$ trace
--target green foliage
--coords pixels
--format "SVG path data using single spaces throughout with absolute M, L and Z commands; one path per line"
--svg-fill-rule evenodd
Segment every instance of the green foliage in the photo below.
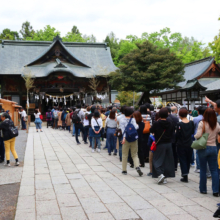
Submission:
M 111 50 L 111 55 L 113 60 L 115 59 L 117 52 L 119 48 L 118 38 L 116 38 L 116 36 L 112 31 L 111 33 L 107 35 L 104 41 L 105 42 L 107 43 Z
M 121 93 L 120 91 L 116 97 L 116 100 L 117 98 L 120 102 L 120 105 L 133 106 L 133 92 L 131 91 L 121 91 Z M 135 92 L 134 95 L 134 99 L 135 103 L 139 100 L 140 96 L 139 94 Z
M 85 40 L 81 35 L 82 34 L 71 33 L 73 32 L 68 32 L 65 37 L 62 38 L 62 41 L 65 42 L 86 42 L 86 38 Z
M 110 74 L 110 84 L 119 91 L 127 91 L 144 92 L 148 93 L 153 90 L 156 91 L 161 90 L 167 88 L 175 88 L 176 84 L 184 80 L 183 75 L 184 64 L 177 56 L 168 49 L 160 48 L 157 47 L 148 41 L 144 41 L 143 43 L 136 43 L 137 49 L 133 50 L 122 59 L 123 64 L 119 66 L 121 68 Z
M 123 64 L 122 59 L 123 57 L 134 49 L 136 49 L 136 43 L 142 43 L 147 40 L 151 43 L 159 48 L 166 48 L 177 55 L 184 63 L 192 62 L 193 61 L 207 57 L 211 55 L 209 47 L 204 47 L 204 43 L 196 41 L 193 37 L 190 38 L 186 37 L 182 37 L 181 33 L 171 33 L 170 28 L 165 28 L 157 32 L 150 33 L 144 32 L 139 39 L 136 35 L 128 35 L 125 40 L 121 40 L 116 44 L 108 43 L 111 49 L 113 60 L 116 66 Z
M 76 27 L 75 24 L 71 30 L 72 33 L 75 34 L 80 34 L 81 35 L 81 33 L 80 33 L 78 27 L 77 29 L 77 25 Z
M 43 30 L 41 29 L 36 31 L 36 33 L 35 31 L 31 37 L 26 37 L 26 40 L 32 41 L 30 40 L 37 41 L 53 41 L 54 37 L 56 37 L 58 34 L 60 37 L 60 31 L 56 30 L 56 28 L 52 27 L 49 25 L 47 25 Z
M 209 44 L 209 45 L 213 52 L 213 56 L 215 57 L 215 61 L 218 63 L 220 63 L 220 29 L 218 34 L 218 36 L 217 34 L 214 38 L 214 41 L 210 43 Z M 217 19 L 220 20 L 220 17 Z
M 22 36 L 22 39 L 25 40 L 26 40 L 27 37 L 31 38 L 34 34 L 34 31 L 31 25 L 30 26 L 30 22 L 27 21 L 23 23 L 22 26 L 22 30 L 21 28 L 20 32 Z
M 1 34 L 0 32 L 0 39 L 15 40 L 19 40 L 20 39 L 19 35 L 17 31 L 11 31 L 11 30 L 7 28 L 3 30 Z

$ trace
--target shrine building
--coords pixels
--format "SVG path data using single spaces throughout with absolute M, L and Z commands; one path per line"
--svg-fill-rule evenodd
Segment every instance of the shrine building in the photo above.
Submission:
M 0 47 L 0 74 L 1 98 L 17 102 L 21 106 L 26 107 L 28 97 L 30 109 L 39 108 L 41 112 L 45 112 L 54 105 L 61 106 L 73 106 L 78 103 L 85 104 L 91 104 L 95 102 L 105 103 L 107 104 L 111 102 L 111 89 L 108 83 L 108 77 L 109 73 L 117 69 L 112 60 L 110 49 L 106 43 L 88 43 L 62 42 L 61 38 L 57 35 L 52 42 L 36 41 L 20 41 L 2 40 Z M 34 85 L 27 97 L 27 91 L 25 86 L 25 82 L 22 75 L 29 73 L 35 77 Z M 94 82 L 96 89 L 91 88 Z
M 151 97 L 161 97 L 164 105 L 174 102 L 179 104 L 188 108 L 188 110 L 192 110 L 200 105 L 208 105 L 204 100 L 207 95 L 211 100 L 215 101 L 220 98 L 220 65 L 216 63 L 213 57 L 208 57 L 203 59 L 192 62 L 185 65 L 184 72 L 184 81 L 177 84 L 177 89 L 166 89 L 155 94 L 151 94 Z M 139 106 L 147 101 L 146 93 L 143 93 L 139 101 Z

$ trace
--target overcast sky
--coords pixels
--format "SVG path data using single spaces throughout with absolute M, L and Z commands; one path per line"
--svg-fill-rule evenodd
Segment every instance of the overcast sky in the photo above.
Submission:
M 59 30 L 63 36 L 70 31 L 73 25 L 77 26 L 81 33 L 89 35 L 94 34 L 98 41 L 102 41 L 109 32 L 113 31 L 117 37 L 124 39 L 128 34 L 136 35 L 140 37 L 143 32 L 151 33 L 159 30 L 165 27 L 169 27 L 172 32 L 180 32 L 184 36 L 193 37 L 205 43 L 212 41 L 220 28 L 220 21 L 217 20 L 220 15 L 220 0 L 107 0 L 28 0 L 12 0 L 4 1 L 2 0 L 0 6 L 0 33 L 4 28 L 8 28 L 12 30 L 19 31 L 23 22 L 27 20 L 31 22 L 31 24 L 35 30 L 40 29 L 49 24 Z

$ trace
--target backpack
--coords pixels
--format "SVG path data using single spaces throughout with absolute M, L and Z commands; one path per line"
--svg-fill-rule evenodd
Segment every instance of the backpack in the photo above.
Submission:
M 144 134 L 150 133 L 150 129 L 151 125 L 150 127 L 150 122 L 145 119 L 143 119 L 144 124 L 145 124 L 144 128 L 143 133 Z
M 132 118 L 131 118 L 128 124 L 125 129 L 124 133 L 126 133 L 126 140 L 129 142 L 133 142 L 137 140 L 138 139 L 138 135 L 137 131 L 134 126 L 135 125 L 131 124 L 131 122 Z
M 54 111 L 54 119 L 58 119 L 58 112 L 56 111 Z
M 78 113 L 81 111 L 79 109 L 78 111 L 74 111 L 72 117 L 72 122 L 75 124 L 79 123 L 81 121 L 79 115 L 78 117 Z
M 8 131 L 10 139 L 11 138 L 13 138 L 18 136 L 18 128 L 14 126 L 14 124 L 12 120 L 9 120 L 9 127 Z
M 49 111 L 47 114 L 47 119 L 51 119 L 51 113 Z

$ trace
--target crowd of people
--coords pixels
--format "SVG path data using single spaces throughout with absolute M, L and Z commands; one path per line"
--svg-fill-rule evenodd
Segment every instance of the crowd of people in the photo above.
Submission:
M 92 153 L 99 153 L 103 150 L 106 150 L 109 156 L 118 156 L 122 164 L 122 174 L 127 175 L 127 166 L 129 162 L 131 168 L 134 168 L 139 176 L 144 175 L 141 169 L 147 163 L 149 163 L 149 171 L 146 175 L 157 179 L 157 184 L 168 184 L 167 178 L 173 178 L 180 163 L 181 177 L 180 181 L 188 183 L 189 179 L 190 168 L 195 166 L 195 172 L 200 173 L 199 191 L 203 194 L 207 194 L 207 178 L 212 178 L 212 186 L 213 196 L 218 197 L 220 190 L 220 156 L 218 156 L 220 145 L 220 112 L 220 100 L 214 102 L 206 98 L 206 102 L 210 103 L 212 107 L 200 106 L 191 113 L 184 106 L 179 109 L 175 106 L 169 107 L 164 107 L 154 111 L 154 106 L 147 103 L 135 111 L 133 107 L 125 106 L 111 106 L 104 108 L 100 105 L 84 106 L 82 107 L 79 103 L 76 107 L 60 109 L 55 106 L 46 112 L 47 128 L 51 127 L 56 129 L 69 131 L 75 139 L 77 146 L 81 144 L 79 140 L 81 135 L 83 143 L 88 145 L 91 149 Z M 5 144 L 7 164 L 10 164 L 10 156 L 8 152 L 11 150 L 17 165 L 19 164 L 16 152 L 14 149 L 14 139 L 9 141 L 4 132 L 4 125 L 7 115 L 0 116 L 3 121 L 0 126 L 3 131 L 3 139 Z M 42 122 L 39 109 L 34 112 L 36 129 L 42 131 Z M 205 133 L 207 137 L 204 148 L 197 148 L 195 152 L 192 147 L 193 143 L 203 138 Z M 26 113 L 21 110 L 21 117 L 24 118 Z M 217 217 L 220 213 L 220 208 L 215 214 Z

